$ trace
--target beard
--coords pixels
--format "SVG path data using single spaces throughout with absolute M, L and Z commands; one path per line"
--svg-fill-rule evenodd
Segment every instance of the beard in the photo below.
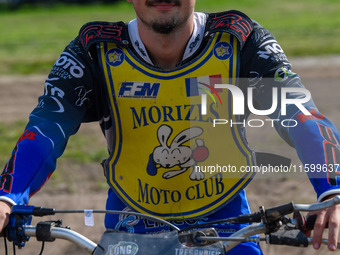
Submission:
M 161 34 L 169 34 L 174 31 L 177 26 L 178 26 L 180 22 L 176 18 L 172 17 L 171 18 L 170 20 L 155 20 L 151 22 L 149 24 L 154 31 Z M 175 6 L 179 6 L 182 4 L 178 1 L 180 0 L 147 0 L 146 3 L 147 6 L 152 6 L 153 4 L 162 3 L 171 3 L 177 5 Z
M 171 19 L 170 21 L 166 22 L 158 22 L 156 21 L 152 22 L 151 26 L 154 31 L 161 34 L 169 34 L 173 32 L 177 26 L 178 25 L 178 21 Z

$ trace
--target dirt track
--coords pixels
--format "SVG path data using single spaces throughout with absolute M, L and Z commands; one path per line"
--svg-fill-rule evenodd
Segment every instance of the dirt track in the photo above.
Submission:
M 298 59 L 293 60 L 293 71 L 299 73 L 305 85 L 312 93 L 314 100 L 320 111 L 329 117 L 339 129 L 340 127 L 340 117 L 338 112 L 340 108 L 340 102 L 339 98 L 340 92 L 340 57 L 332 58 Z M 305 176 L 299 175 L 293 177 L 289 176 L 282 176 L 258 175 L 252 183 L 247 188 L 248 195 L 252 208 L 256 209 L 260 205 L 267 207 L 276 205 L 280 202 L 287 202 L 293 200 L 298 203 L 305 203 L 315 201 L 314 191 Z M 22 76 L 14 77 L 0 77 L 0 121 L 13 121 L 19 119 L 26 119 L 29 113 L 37 103 L 37 98 L 43 91 L 44 76 Z M 55 207 L 59 209 L 81 208 L 104 209 L 105 203 L 106 191 L 95 191 L 87 189 L 86 176 L 89 182 L 93 176 L 93 171 L 99 171 L 98 175 L 102 174 L 99 166 L 89 165 L 78 171 L 82 176 L 82 180 L 75 189 L 81 191 L 69 194 L 55 194 L 49 189 L 44 189 L 30 201 L 34 204 Z M 295 151 L 285 144 L 281 140 L 273 129 L 267 127 L 259 132 L 255 129 L 248 130 L 248 138 L 252 147 L 258 150 L 274 152 L 292 158 L 294 164 L 299 164 Z M 72 216 L 62 216 L 65 225 L 71 225 L 72 229 L 80 231 L 90 238 L 97 241 L 103 229 L 102 224 L 103 216 L 95 216 L 96 227 L 84 227 L 83 216 L 70 215 Z M 47 244 L 45 254 L 84 254 L 83 251 L 78 251 L 75 247 L 64 241 Z M 303 249 L 285 248 L 263 245 L 264 254 L 315 254 L 311 248 Z M 32 240 L 26 248 L 16 253 L 30 255 L 39 253 L 40 245 Z M 101 136 L 96 124 L 88 124 L 81 128 L 80 132 L 97 132 Z M 319 254 L 328 254 L 325 249 Z M 0 254 L 2 251 L 2 241 L 0 247 Z

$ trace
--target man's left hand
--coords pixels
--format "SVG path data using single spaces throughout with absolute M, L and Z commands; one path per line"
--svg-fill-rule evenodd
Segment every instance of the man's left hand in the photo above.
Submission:
M 321 247 L 322 236 L 327 222 L 328 224 L 329 231 L 328 234 L 328 249 L 331 251 L 335 251 L 337 248 L 338 239 L 340 227 L 340 205 L 334 205 L 332 207 L 318 211 L 316 214 L 317 218 L 315 222 L 312 241 L 313 248 L 317 250 Z M 326 201 L 331 199 L 337 195 L 333 195 L 329 197 L 323 201 Z M 306 233 L 309 234 L 311 233 Z

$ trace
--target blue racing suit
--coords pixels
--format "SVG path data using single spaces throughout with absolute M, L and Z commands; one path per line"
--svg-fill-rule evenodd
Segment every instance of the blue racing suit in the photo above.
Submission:
M 244 189 L 254 175 L 242 176 L 233 183 L 225 183 L 223 174 L 210 175 L 194 172 L 216 152 L 209 143 L 208 126 L 214 124 L 213 117 L 220 120 L 228 117 L 235 122 L 243 123 L 252 111 L 246 107 L 244 114 L 236 117 L 230 114 L 232 105 L 229 94 L 216 88 L 215 84 L 227 82 L 236 86 L 245 94 L 252 87 L 254 108 L 261 110 L 271 109 L 273 88 L 304 88 L 298 75 L 291 71 L 291 66 L 279 44 L 268 30 L 237 10 L 218 13 L 195 13 L 195 28 L 181 61 L 174 70 L 163 70 L 152 63 L 138 35 L 136 20 L 126 23 L 92 22 L 83 26 L 78 36 L 69 44 L 56 62 L 46 80 L 44 93 L 33 111 L 23 134 L 18 141 L 0 179 L 0 199 L 15 204 L 27 204 L 31 196 L 40 190 L 56 168 L 56 161 L 62 154 L 70 136 L 76 133 L 82 122 L 98 121 L 107 140 L 110 156 L 104 165 L 110 188 L 108 192 L 107 209 L 124 210 L 136 210 L 167 218 L 181 228 L 194 225 L 201 222 L 235 216 L 250 212 Z M 280 136 L 289 144 L 295 148 L 303 164 L 319 164 L 329 166 L 325 171 L 308 175 L 320 200 L 329 195 L 340 192 L 336 167 L 340 158 L 339 132 L 327 117 L 321 114 L 311 99 L 302 105 L 311 115 L 304 114 L 296 104 L 288 104 L 285 116 L 279 106 L 269 114 Z M 235 147 L 230 152 L 224 147 L 218 151 L 226 151 L 223 157 L 239 166 L 256 164 L 256 160 L 246 143 L 244 127 L 238 126 L 228 128 L 227 140 Z M 117 228 L 132 232 L 156 232 L 167 230 L 166 226 L 136 218 L 107 215 L 105 222 L 107 228 Z M 209 105 L 206 117 L 200 112 L 203 108 L 197 98 L 203 94 L 209 94 L 221 100 Z M 220 235 L 229 235 L 245 225 L 229 224 L 215 225 Z M 234 247 L 233 252 L 261 253 L 256 244 L 250 243 Z M 174 164 L 163 156 L 165 152 L 174 157 L 176 151 L 183 156 Z M 183 189 L 170 187 L 169 182 L 183 178 Z M 301 99 L 301 92 L 287 93 L 289 99 Z M 297 125 L 280 125 L 281 121 L 287 119 Z M 170 212 L 164 211 L 181 203 L 180 208 Z M 195 151 L 189 140 L 197 137 Z M 152 145 L 143 147 L 144 152 L 134 145 L 143 146 L 143 143 Z M 148 179 L 139 178 L 139 173 L 147 175 Z M 170 144 L 173 130 L 176 136 Z M 136 164 L 136 169 L 131 169 L 130 164 Z M 181 104 L 179 100 L 190 100 Z M 135 184 L 125 186 L 126 182 Z M 157 182 L 151 182 L 157 177 Z

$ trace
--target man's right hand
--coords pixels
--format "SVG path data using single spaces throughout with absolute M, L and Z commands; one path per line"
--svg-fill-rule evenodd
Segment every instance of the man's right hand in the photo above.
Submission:
M 8 224 L 10 214 L 12 210 L 12 205 L 9 203 L 4 201 L 0 201 L 0 232 L 2 231 L 4 227 Z

